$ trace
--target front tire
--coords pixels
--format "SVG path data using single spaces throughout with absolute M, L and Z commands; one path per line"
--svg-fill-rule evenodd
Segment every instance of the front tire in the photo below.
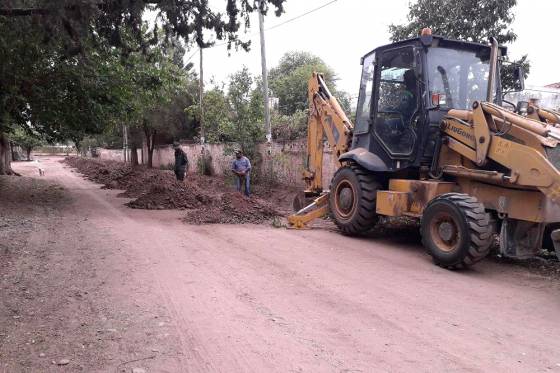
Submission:
M 485 210 L 484 205 L 475 198 L 465 194 L 449 193 L 434 198 L 424 210 L 421 223 L 422 242 L 431 255 L 435 264 L 448 269 L 457 269 L 471 266 L 481 260 L 488 255 L 493 238 L 494 228 L 490 221 L 490 215 Z
M 331 183 L 329 199 L 329 207 L 331 218 L 344 235 L 358 235 L 371 229 L 378 222 L 378 216 L 376 213 L 376 195 L 380 185 L 375 180 L 371 173 L 354 164 L 339 169 L 335 174 Z

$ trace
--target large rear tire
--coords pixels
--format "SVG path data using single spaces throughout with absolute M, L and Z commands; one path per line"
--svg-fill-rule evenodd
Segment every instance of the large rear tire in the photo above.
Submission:
M 475 198 L 465 194 L 449 193 L 434 198 L 424 210 L 421 223 L 422 242 L 431 255 L 435 264 L 448 269 L 458 269 L 471 266 L 481 260 L 489 254 L 495 228 L 490 220 L 490 215 L 485 210 L 484 205 Z
M 339 169 L 332 179 L 329 198 L 329 207 L 331 218 L 340 230 L 347 235 L 358 235 L 371 229 L 378 222 L 378 216 L 376 213 L 376 194 L 380 186 L 371 173 L 354 164 Z

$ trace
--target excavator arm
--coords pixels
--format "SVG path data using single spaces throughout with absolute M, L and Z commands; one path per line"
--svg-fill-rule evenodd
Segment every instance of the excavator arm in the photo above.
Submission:
M 560 113 L 556 111 L 546 108 L 542 108 L 534 105 L 530 105 L 527 110 L 527 116 L 532 119 L 553 125 L 553 126 L 558 127 L 560 126 Z
M 473 179 L 498 182 L 500 184 L 519 187 L 531 187 L 539 190 L 554 203 L 560 203 L 560 171 L 555 149 L 560 143 L 560 129 L 551 124 L 524 117 L 510 112 L 494 104 L 486 102 L 476 102 L 473 111 L 457 110 L 450 110 L 447 117 L 442 124 L 442 129 L 445 135 L 445 145 L 480 167 L 485 166 L 490 160 L 510 170 L 509 174 L 494 171 L 490 173 L 483 170 L 442 163 L 441 171 L 450 175 Z
M 308 150 L 307 159 L 303 176 L 306 183 L 306 194 L 311 195 L 319 195 L 324 191 L 322 180 L 323 158 L 323 152 L 324 140 L 326 137 L 327 142 L 334 154 L 333 159 L 338 169 L 340 165 L 338 158 L 340 155 L 348 150 L 352 140 L 352 135 L 353 125 L 340 106 L 337 100 L 330 92 L 321 74 L 314 72 L 308 83 L 309 118 L 308 119 Z
M 332 158 L 336 168 L 340 168 L 339 156 L 348 151 L 352 140 L 352 132 L 354 127 L 336 99 L 330 92 L 321 74 L 314 72 L 308 83 L 308 94 L 309 110 L 308 125 L 307 154 L 303 176 L 306 186 L 304 193 L 297 196 L 294 205 L 299 211 L 287 218 L 290 225 L 296 228 L 304 228 L 308 222 L 326 215 L 328 211 L 328 194 L 323 185 L 323 152 L 325 141 L 334 154 Z M 311 199 L 315 200 L 310 204 L 306 203 Z

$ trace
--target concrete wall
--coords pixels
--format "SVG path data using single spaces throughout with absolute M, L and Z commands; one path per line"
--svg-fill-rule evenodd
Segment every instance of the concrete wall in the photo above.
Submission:
M 254 175 L 268 179 L 272 179 L 281 184 L 303 187 L 302 174 L 306 153 L 306 139 L 281 144 L 275 143 L 271 145 L 263 144 L 258 146 L 259 159 L 251 159 L 256 169 L 260 170 L 260 175 Z M 234 155 L 225 155 L 226 146 L 222 144 L 206 144 L 205 148 L 206 154 L 210 155 L 212 160 L 211 164 L 215 174 L 229 174 L 230 166 Z M 172 166 L 174 162 L 174 151 L 171 146 L 165 146 L 154 149 L 153 164 L 155 168 Z M 202 154 L 202 146 L 198 144 L 185 144 L 181 147 L 187 154 L 190 164 L 189 172 L 197 172 L 198 161 Z M 323 185 L 327 190 L 335 170 L 331 151 L 325 150 L 324 155 Z M 97 153 L 100 159 L 124 162 L 123 150 L 98 149 Z M 141 163 L 147 163 L 147 149 L 138 150 L 138 158 Z

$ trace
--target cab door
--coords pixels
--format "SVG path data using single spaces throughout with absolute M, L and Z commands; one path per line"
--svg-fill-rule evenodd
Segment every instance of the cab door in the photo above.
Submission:
M 373 96 L 375 101 L 373 107 L 372 119 L 373 127 L 373 136 L 390 159 L 397 160 L 397 169 L 401 164 L 400 160 L 412 160 L 418 135 L 416 125 L 420 104 L 420 97 L 418 88 L 414 50 L 412 46 L 407 46 L 383 51 L 378 55 L 376 72 L 378 84 L 374 87 L 375 91 Z

